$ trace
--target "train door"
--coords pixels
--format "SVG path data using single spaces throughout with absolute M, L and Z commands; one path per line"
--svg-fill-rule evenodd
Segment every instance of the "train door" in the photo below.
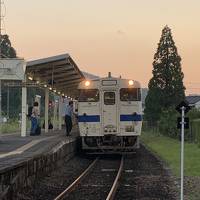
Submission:
M 117 120 L 118 122 L 117 113 L 117 104 L 116 91 L 104 91 L 103 93 L 102 110 L 103 114 L 102 112 L 103 120 L 102 119 L 103 124 L 103 130 L 104 134 L 113 134 L 117 132 Z

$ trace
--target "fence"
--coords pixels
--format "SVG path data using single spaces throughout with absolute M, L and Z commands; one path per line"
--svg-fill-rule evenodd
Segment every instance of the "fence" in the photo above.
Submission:
M 198 119 L 199 120 L 194 120 L 190 122 L 189 137 L 190 138 L 188 138 L 190 142 L 192 142 L 197 143 L 200 148 L 200 120 Z
M 189 142 L 198 144 L 199 148 L 200 146 L 200 119 L 195 119 L 190 121 L 190 125 L 188 131 L 186 128 L 185 133 L 185 140 Z M 146 131 L 154 134 L 155 135 L 163 134 L 162 131 L 159 128 L 159 122 L 158 122 L 153 125 L 149 125 L 148 122 L 144 121 L 143 120 L 143 125 L 142 129 L 145 133 Z M 179 134 L 175 137 L 178 139 L 180 139 L 180 134 Z M 169 134 L 169 135 L 164 134 L 164 135 L 171 137 L 173 136 Z

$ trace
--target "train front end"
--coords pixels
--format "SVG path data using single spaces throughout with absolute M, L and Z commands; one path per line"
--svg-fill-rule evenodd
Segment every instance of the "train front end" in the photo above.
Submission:
M 79 97 L 78 108 L 78 120 L 80 133 L 82 144 L 82 149 L 85 150 L 95 152 L 111 152 L 132 151 L 139 147 L 139 136 L 141 133 L 142 119 L 141 115 L 142 113 L 142 109 L 140 87 L 139 83 L 131 80 L 117 78 L 108 77 L 92 81 L 83 81 L 79 86 L 80 93 Z

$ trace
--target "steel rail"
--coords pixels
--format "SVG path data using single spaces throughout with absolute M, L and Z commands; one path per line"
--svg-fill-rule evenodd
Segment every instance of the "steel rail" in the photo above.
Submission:
M 61 200 L 66 197 L 69 193 L 73 191 L 75 188 L 82 180 L 94 166 L 98 160 L 100 158 L 96 158 L 83 173 L 69 186 L 61 193 L 53 200 Z
M 119 180 L 121 176 L 123 168 L 124 162 L 124 158 L 122 155 L 121 160 L 121 161 L 119 169 L 117 175 L 110 191 L 106 199 L 107 200 L 113 200 L 115 196 L 119 183 Z

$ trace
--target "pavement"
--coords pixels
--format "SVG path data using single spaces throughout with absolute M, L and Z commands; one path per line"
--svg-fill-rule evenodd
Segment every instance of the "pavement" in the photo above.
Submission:
M 33 136 L 21 137 L 19 133 L 9 134 L 5 134 L 1 135 L 0 140 L 0 171 L 6 168 L 8 168 L 14 165 L 18 165 L 24 161 L 28 160 L 38 155 L 45 154 L 43 153 L 48 152 L 51 150 L 55 147 L 61 145 L 74 141 L 76 137 L 78 134 L 78 129 L 75 127 L 72 131 L 71 135 L 73 135 L 67 137 L 64 130 L 58 131 L 52 131 L 48 133 L 46 133 L 42 132 L 42 134 L 38 136 Z

